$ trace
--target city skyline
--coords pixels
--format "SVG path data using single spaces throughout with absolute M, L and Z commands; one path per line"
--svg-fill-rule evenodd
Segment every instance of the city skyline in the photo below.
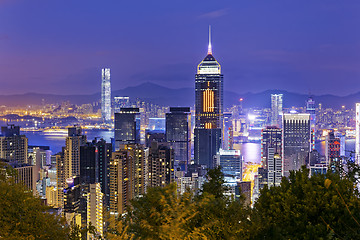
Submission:
M 0 49 L 4 55 L 0 61 L 3 83 L 1 94 L 23 93 L 27 92 L 85 94 L 97 92 L 99 84 L 99 70 L 104 66 L 108 66 L 112 69 L 113 89 L 121 89 L 146 82 L 150 82 L 164 86 L 170 83 L 173 88 L 193 87 L 194 66 L 204 53 L 197 51 L 206 47 L 206 31 L 209 24 L 213 25 L 214 37 L 214 48 L 222 61 L 227 79 L 224 89 L 240 92 L 258 92 L 274 88 L 305 93 L 345 95 L 360 91 L 354 86 L 360 74 L 359 66 L 360 58 L 359 31 L 354 30 L 360 21 L 358 14 L 360 4 L 355 1 L 340 2 L 336 1 L 303 3 L 299 1 L 289 3 L 282 1 L 275 4 L 256 1 L 249 3 L 228 2 L 224 3 L 210 1 L 205 5 L 200 3 L 184 4 L 159 1 L 155 4 L 143 3 L 140 8 L 132 3 L 123 4 L 112 2 L 100 5 L 92 2 L 65 3 L 40 1 L 34 4 L 23 1 L 0 1 L 0 19 L 4 24 L 0 30 Z M 335 89 L 324 87 L 327 82 L 345 82 Z M 66 88 L 70 83 L 74 87 Z

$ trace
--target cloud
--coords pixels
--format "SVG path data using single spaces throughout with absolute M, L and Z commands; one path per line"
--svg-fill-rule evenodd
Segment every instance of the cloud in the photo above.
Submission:
M 223 8 L 225 9 L 221 9 L 213 11 L 206 13 L 203 14 L 199 16 L 199 18 L 203 18 L 207 19 L 218 18 L 220 17 L 228 14 L 228 10 L 230 9 L 226 8 Z

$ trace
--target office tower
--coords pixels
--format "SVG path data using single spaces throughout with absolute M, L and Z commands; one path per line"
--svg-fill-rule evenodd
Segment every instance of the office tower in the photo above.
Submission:
M 96 139 L 81 146 L 80 147 L 80 180 L 81 184 L 89 184 L 100 183 L 101 190 L 104 194 L 104 206 L 107 207 L 109 206 L 109 202 L 110 190 L 109 183 L 110 179 L 109 170 L 110 160 L 112 151 L 112 147 L 111 143 L 108 143 L 103 139 L 98 140 Z
M 283 110 L 283 94 L 271 94 L 271 125 L 281 127 L 282 116 Z
M 311 96 L 310 96 L 307 101 L 306 104 L 306 113 L 310 114 L 310 119 L 311 137 L 311 147 L 313 151 L 315 148 L 315 141 L 316 123 L 316 111 L 315 102 Z
M 131 144 L 140 143 L 140 134 L 138 131 L 137 123 L 136 119 L 138 114 L 139 114 L 139 108 L 121 108 L 120 112 L 119 113 L 115 113 L 115 150 L 118 150 L 120 145 Z
M 120 109 L 123 108 L 127 108 L 131 107 L 130 105 L 130 101 L 129 97 L 126 96 L 122 97 L 117 96 L 115 97 L 114 98 L 114 113 L 116 113 L 120 112 Z
M 340 163 L 340 146 L 341 146 L 340 142 L 340 138 L 336 138 L 335 135 L 335 134 L 332 130 L 326 137 L 326 147 L 325 151 L 326 161 L 327 166 L 331 166 L 335 163 Z
M 104 122 L 109 122 L 111 119 L 111 92 L 110 73 L 110 68 L 106 68 L 102 69 L 102 75 L 101 94 L 101 108 L 102 118 Z
M 103 193 L 101 192 L 101 188 L 100 183 L 93 183 L 95 184 L 90 184 L 89 188 L 89 192 L 87 194 L 87 226 L 90 227 L 90 224 L 95 227 L 95 231 L 97 235 L 102 236 L 103 236 Z M 90 235 L 90 233 L 87 234 Z
M 68 178 L 74 177 L 80 175 L 80 146 L 86 144 L 87 140 L 86 135 L 82 135 L 82 132 L 81 127 L 72 127 L 68 128 L 68 136 L 66 139 L 66 146 L 64 150 L 64 157 L 66 176 Z
M 118 151 L 112 153 L 112 157 L 110 163 L 110 214 L 123 214 L 129 202 L 132 198 L 137 197 L 145 193 L 145 155 L 143 145 L 137 144 L 129 144 L 127 145 L 122 145 Z
M 283 176 L 289 177 L 289 170 L 300 170 L 301 166 L 306 164 L 305 159 L 311 150 L 311 143 L 310 120 L 310 114 L 283 114 L 283 148 L 282 152 L 283 154 Z
M 100 181 L 97 180 L 99 179 L 98 172 L 99 169 L 97 160 L 98 156 L 97 157 L 98 153 L 96 146 L 89 142 L 79 147 L 81 148 L 80 149 L 80 183 L 83 184 L 93 184 Z
M 211 169 L 213 166 L 213 159 L 214 157 L 221 147 L 222 134 L 223 100 L 223 76 L 221 73 L 221 66 L 215 59 L 212 54 L 211 37 L 210 30 L 209 32 L 209 39 L 208 54 L 198 66 L 195 78 L 195 119 L 194 142 L 194 160 L 196 164 L 205 165 Z
M 179 170 L 186 171 L 186 168 L 189 163 L 191 159 L 191 122 L 190 107 L 171 107 L 169 113 L 166 113 L 166 140 L 169 144 L 174 150 L 174 168 L 177 170 L 179 167 Z
M 356 103 L 356 124 L 355 147 L 355 162 L 358 164 L 360 164 L 360 103 Z
M 98 140 L 96 139 L 91 142 L 86 143 L 86 144 L 80 147 L 80 182 L 83 184 L 89 184 L 100 183 L 101 190 L 104 194 L 104 206 L 108 207 L 109 205 L 110 189 L 109 184 L 110 180 L 109 169 L 111 155 L 112 151 L 112 147 L 111 143 L 108 143 L 103 139 Z
M 20 128 L 21 127 L 12 125 L 7 125 L 9 126 L 1 127 L 0 146 L 0 158 L 9 160 L 9 162 L 26 163 L 28 163 L 28 140 L 26 136 L 24 135 L 20 135 Z
M 100 184 L 102 193 L 104 194 L 104 206 L 109 207 L 110 193 L 110 161 L 112 153 L 112 144 L 107 142 L 103 139 L 98 140 L 95 144 L 97 148 L 97 154 L 98 176 L 98 181 Z
M 59 206 L 63 206 L 64 197 L 63 195 L 63 191 L 66 187 L 66 181 L 75 177 L 80 177 L 80 146 L 86 144 L 87 140 L 85 135 L 82 135 L 81 127 L 69 127 L 68 130 L 68 135 L 66 138 L 66 145 L 61 154 L 57 155 L 56 159 L 57 179 L 58 196 Z
M 262 165 L 264 172 L 259 171 L 259 175 L 261 175 L 262 180 L 258 182 L 261 182 L 264 178 L 269 187 L 274 186 L 279 186 L 281 182 L 281 179 L 283 175 L 282 162 L 282 130 L 275 126 L 269 126 L 262 130 L 261 139 L 261 157 Z
M 232 113 L 230 112 L 228 113 L 224 113 L 223 116 L 223 133 L 222 148 L 226 150 L 230 150 L 233 149 L 233 134 L 232 117 Z
M 236 181 L 242 181 L 242 157 L 240 151 L 241 150 L 226 150 L 220 149 L 215 158 L 216 164 L 216 166 L 221 166 L 221 169 L 227 182 L 232 181 L 230 182 L 236 183 Z
M 163 187 L 169 184 L 174 181 L 174 151 L 167 143 L 162 143 L 152 142 L 149 149 L 148 168 L 148 181 L 149 187 L 156 187 L 158 186 Z

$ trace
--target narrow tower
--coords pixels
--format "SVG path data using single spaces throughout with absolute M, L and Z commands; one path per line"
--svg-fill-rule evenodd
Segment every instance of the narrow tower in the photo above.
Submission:
M 104 122 L 109 122 L 111 119 L 111 93 L 110 74 L 110 68 L 106 68 L 102 69 L 102 76 L 101 95 L 101 108 L 102 118 Z
M 209 25 L 209 35 L 208 54 L 198 66 L 195 78 L 195 119 L 194 142 L 194 156 L 196 164 L 205 165 L 209 168 L 213 168 L 214 158 L 221 146 L 221 141 L 223 109 L 223 76 L 221 73 L 221 66 L 215 59 L 212 54 L 211 35 L 211 28 Z

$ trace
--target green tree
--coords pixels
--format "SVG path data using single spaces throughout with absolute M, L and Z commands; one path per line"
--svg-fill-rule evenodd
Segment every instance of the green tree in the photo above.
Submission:
M 16 171 L 1 162 L 0 167 L 0 238 L 5 239 L 68 239 L 68 227 L 66 227 L 64 220 L 58 217 L 54 214 L 49 213 L 49 208 L 41 203 L 40 199 L 34 197 L 32 193 L 27 190 L 23 185 L 15 183 L 14 178 Z
M 163 188 L 150 188 L 145 195 L 131 201 L 131 206 L 124 218 L 111 223 L 107 235 L 111 239 L 241 239 L 248 235 L 247 226 L 249 223 L 249 209 L 245 208 L 242 200 L 235 200 L 223 194 L 229 189 L 224 185 L 224 177 L 219 167 L 208 172 L 208 180 L 205 184 L 201 196 L 194 197 L 191 191 L 187 191 L 182 195 L 177 194 L 176 184 L 171 184 Z
M 250 231 L 253 239 L 360 239 L 360 226 L 358 222 L 360 218 L 360 201 L 353 181 L 346 176 L 341 178 L 339 174 L 329 172 L 325 175 L 320 174 L 314 175 L 309 178 L 309 170 L 304 167 L 299 171 L 291 172 L 289 178 L 283 178 L 280 187 L 265 188 L 261 190 L 261 194 L 258 200 L 255 204 L 254 211 L 251 217 L 251 222 Z
M 225 184 L 224 175 L 221 170 L 221 166 L 219 166 L 213 169 L 209 169 L 206 175 L 206 177 L 207 181 L 203 184 L 202 189 L 202 190 L 203 195 L 212 194 L 215 198 L 220 199 L 224 199 L 227 197 L 223 194 L 230 189 Z
M 244 239 L 248 235 L 247 226 L 249 223 L 248 217 L 251 210 L 244 205 L 244 198 L 236 199 L 232 196 L 224 194 L 231 189 L 225 185 L 224 176 L 220 167 L 209 170 L 206 176 L 207 180 L 203 185 L 202 195 L 196 198 L 196 206 L 199 213 L 194 218 L 190 224 L 198 228 L 201 233 L 206 236 L 206 239 Z
M 189 191 L 182 195 L 177 194 L 176 184 L 173 183 L 163 188 L 157 187 L 148 189 L 148 191 L 144 196 L 131 201 L 131 206 L 128 211 L 126 222 L 129 227 L 129 233 L 134 235 L 135 238 L 146 239 L 190 239 L 192 232 L 187 223 L 191 219 L 197 214 L 192 198 L 192 195 Z

